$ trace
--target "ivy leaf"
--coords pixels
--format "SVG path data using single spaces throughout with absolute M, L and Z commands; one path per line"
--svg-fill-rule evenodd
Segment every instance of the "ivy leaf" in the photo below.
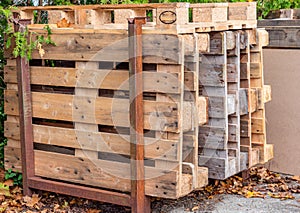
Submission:
M 0 183 L 0 195 L 3 195 L 9 197 L 11 196 L 9 189 L 9 186 L 5 185 L 4 183 Z

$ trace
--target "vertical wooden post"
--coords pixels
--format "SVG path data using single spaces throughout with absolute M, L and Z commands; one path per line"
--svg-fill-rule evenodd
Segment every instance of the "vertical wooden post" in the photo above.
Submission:
M 146 20 L 145 18 L 135 18 L 131 19 L 128 19 L 129 43 L 129 73 L 130 78 L 129 82 L 130 86 L 129 90 L 130 96 L 130 141 L 131 169 L 131 199 L 132 203 L 131 205 L 133 213 L 137 213 L 150 212 L 150 203 L 148 199 L 145 195 L 145 182 L 144 159 L 144 138 L 143 131 L 144 127 L 143 106 L 143 92 L 142 63 L 142 25 L 145 24 Z
M 20 125 L 21 152 L 22 158 L 22 163 L 23 185 L 23 193 L 26 195 L 31 195 L 31 191 L 28 182 L 29 178 L 34 177 L 34 162 L 33 143 L 32 120 L 32 110 L 31 105 L 32 101 L 31 98 L 30 77 L 29 62 L 26 57 L 17 57 L 17 75 L 18 85 L 19 103 Z M 31 19 L 24 19 L 19 21 L 18 25 L 14 29 L 20 32 L 24 32 L 26 30 L 26 26 L 31 23 Z

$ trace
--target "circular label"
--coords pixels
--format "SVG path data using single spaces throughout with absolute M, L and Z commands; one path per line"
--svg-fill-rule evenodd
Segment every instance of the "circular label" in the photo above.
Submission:
M 162 23 L 167 24 L 172 24 L 176 21 L 177 17 L 176 18 L 176 13 L 172 11 L 166 11 L 162 12 L 159 16 L 159 19 Z

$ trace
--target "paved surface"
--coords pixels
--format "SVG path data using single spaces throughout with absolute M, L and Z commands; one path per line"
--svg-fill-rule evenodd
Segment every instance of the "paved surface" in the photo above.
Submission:
M 261 198 L 245 198 L 241 196 L 237 195 L 218 195 L 212 199 L 204 202 L 203 206 L 198 209 L 194 211 L 190 211 L 186 210 L 183 206 L 181 207 L 176 207 L 172 210 L 168 210 L 168 212 L 173 213 L 209 212 L 216 213 L 238 213 L 242 212 L 253 213 L 296 213 L 300 212 L 300 194 L 292 194 L 295 196 L 295 200 L 288 199 L 290 200 L 283 200 L 267 197 L 265 199 Z

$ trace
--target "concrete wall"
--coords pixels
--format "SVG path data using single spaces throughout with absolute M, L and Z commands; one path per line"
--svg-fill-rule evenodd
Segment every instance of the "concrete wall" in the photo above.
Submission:
M 272 101 L 266 104 L 266 115 L 267 139 L 268 143 L 274 144 L 274 159 L 269 164 L 271 170 L 283 173 L 298 175 L 300 175 L 300 49 L 264 49 L 264 68 L 265 84 L 271 85 L 272 89 Z

